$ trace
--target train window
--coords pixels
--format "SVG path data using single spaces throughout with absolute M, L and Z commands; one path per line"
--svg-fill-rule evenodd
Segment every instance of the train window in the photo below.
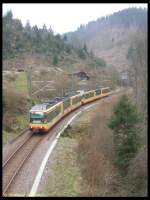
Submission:
M 109 92 L 109 88 L 105 89 L 104 90 L 103 88 L 102 93 L 106 93 Z
M 90 92 L 90 97 L 93 97 L 94 96 L 94 92 Z
M 51 106 L 52 105 L 48 105 L 47 104 L 46 109 L 49 109 Z
M 102 94 L 101 93 L 101 89 L 97 89 L 96 91 L 95 89 L 96 95 Z
M 61 106 L 57 106 L 54 110 L 47 114 L 48 121 L 50 121 L 56 117 L 58 114 L 59 116 L 59 114 L 61 111 Z
M 84 97 L 85 99 L 90 97 L 89 96 L 88 94 L 84 94 Z
M 87 99 L 94 96 L 94 92 L 90 92 L 86 94 L 84 94 L 84 98 Z
M 31 114 L 30 112 L 30 117 L 33 118 L 43 118 L 44 116 L 43 112 L 32 112 Z
M 70 99 L 67 99 L 67 100 L 63 102 L 64 108 L 65 109 L 69 107 L 70 105 Z
M 80 96 L 76 96 L 78 97 L 74 97 L 72 100 L 72 104 L 76 104 L 81 101 L 82 97 Z

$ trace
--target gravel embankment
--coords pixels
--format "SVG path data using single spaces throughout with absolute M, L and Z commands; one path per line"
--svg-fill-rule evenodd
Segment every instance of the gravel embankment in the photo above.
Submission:
M 26 132 L 15 140 L 14 142 L 10 142 L 4 145 L 3 148 L 3 163 L 5 162 L 12 153 L 13 152 L 14 152 L 17 147 L 31 135 L 31 133 L 32 132 L 28 131 Z

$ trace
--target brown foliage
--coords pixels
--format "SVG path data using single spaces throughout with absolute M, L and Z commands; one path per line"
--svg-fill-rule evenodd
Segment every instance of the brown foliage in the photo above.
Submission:
M 133 47 L 135 51 L 133 56 L 131 58 L 131 65 L 130 76 L 132 83 L 134 91 L 134 99 L 136 103 L 138 109 L 142 114 L 143 118 L 143 122 L 141 126 L 142 130 L 143 130 L 142 133 L 141 137 L 142 141 L 141 142 L 143 146 L 135 158 L 130 166 L 128 176 L 128 181 L 130 185 L 130 191 L 136 195 L 138 194 L 143 196 L 147 194 L 146 188 L 147 186 L 147 133 L 147 94 L 148 96 L 147 87 L 147 68 L 148 70 L 147 61 L 147 43 L 147 28 L 145 29 L 137 30 L 137 32 L 132 35 L 131 40 L 132 47 Z
M 131 59 L 130 76 L 130 77 L 134 91 L 135 98 L 136 104 L 139 110 L 140 111 L 142 112 L 145 120 L 147 120 L 147 67 L 148 69 L 147 62 L 147 29 L 138 29 L 137 32 L 132 35 L 131 36 L 131 44 L 133 49 L 134 47 L 134 53 L 135 54 L 131 55 Z
M 8 132 L 13 130 L 13 126 L 16 122 L 16 120 L 13 114 L 8 112 L 6 112 L 3 116 L 3 125 L 5 130 L 8 131 Z
M 129 170 L 127 177 L 123 177 L 119 175 L 119 171 L 115 168 L 114 163 L 115 153 L 114 155 L 113 141 L 113 137 L 112 133 L 109 128 L 108 130 L 107 123 L 108 120 L 111 115 L 113 105 L 118 101 L 118 97 L 122 95 L 122 93 L 119 95 L 110 97 L 110 99 L 108 99 L 93 111 L 95 114 L 91 122 L 90 128 L 88 128 L 82 136 L 79 142 L 78 149 L 77 149 L 79 157 L 78 158 L 80 164 L 83 180 L 83 187 L 82 191 L 81 196 L 125 196 L 142 195 L 146 194 L 146 182 L 147 172 L 146 165 L 147 167 L 146 151 L 146 147 L 140 150 L 136 157 L 131 164 Z M 128 91 L 126 94 L 131 96 L 131 90 L 129 94 Z
M 24 94 L 17 93 L 13 86 L 9 85 L 7 86 L 9 87 L 4 88 L 3 93 L 3 100 L 4 108 L 4 112 L 6 111 L 7 113 L 7 111 L 11 113 L 15 112 L 22 113 L 26 110 L 26 98 Z
M 17 93 L 13 86 L 9 84 L 7 86 L 3 88 L 3 123 L 4 129 L 8 131 L 12 131 L 14 126 L 16 122 L 16 116 L 24 113 L 27 112 L 27 97 L 23 94 Z
M 130 188 L 130 192 L 136 196 L 138 195 L 143 196 L 147 196 L 147 147 L 145 144 L 139 151 L 136 156 L 133 160 L 129 168 L 128 174 L 127 176 L 127 180 L 129 184 Z
M 86 133 L 86 135 L 82 137 L 79 143 L 78 152 L 79 150 L 79 160 L 81 165 L 82 173 L 83 176 L 86 181 L 86 188 L 84 194 L 80 194 L 85 196 L 85 192 L 87 196 L 106 196 L 111 195 L 113 191 L 112 184 L 115 173 L 115 169 L 112 162 L 113 158 L 113 150 L 112 137 L 111 133 L 108 128 L 104 125 L 107 119 L 108 115 L 106 113 L 106 109 L 108 112 L 108 107 L 106 107 L 103 103 L 102 108 L 102 112 L 97 113 L 93 118 L 89 132 L 88 137 Z
M 17 76 L 15 73 L 11 72 L 11 73 L 5 75 L 5 78 L 10 82 L 14 82 L 16 80 Z

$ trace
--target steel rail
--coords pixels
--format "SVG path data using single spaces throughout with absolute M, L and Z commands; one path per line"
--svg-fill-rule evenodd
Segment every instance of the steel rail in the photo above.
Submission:
M 9 144 L 13 143 L 15 141 L 25 133 L 30 130 L 29 129 L 27 126 L 26 129 L 25 127 L 22 131 L 21 130 L 19 134 L 18 132 L 18 135 L 14 138 L 7 143 L 11 143 Z
M 5 195 L 13 181 L 19 172 L 20 170 L 23 166 L 25 162 L 30 156 L 34 150 L 36 148 L 43 138 L 44 137 L 39 137 L 37 141 L 35 141 L 30 148 L 28 146 L 28 144 L 31 138 L 35 139 L 35 137 L 31 137 L 33 136 L 30 137 L 21 145 L 17 149 L 9 158 L 4 164 L 3 167 L 3 172 L 5 175 L 5 168 L 6 170 L 6 176 L 7 174 L 8 170 L 12 170 L 11 168 L 9 169 L 9 164 L 12 165 L 10 164 L 14 165 L 13 160 L 15 161 L 15 157 L 16 155 L 16 159 L 19 154 L 21 150 L 22 152 L 26 149 L 27 146 L 30 149 L 26 152 L 25 151 L 25 155 L 24 155 L 22 160 L 20 157 L 20 161 L 19 164 L 15 170 L 14 168 L 14 172 L 10 173 L 10 178 L 9 175 L 7 179 L 6 179 L 6 183 L 3 187 L 3 196 L 5 196 Z M 8 179 L 8 182 L 7 180 Z
M 4 168 L 9 162 L 9 160 L 13 158 L 18 151 L 23 147 L 23 145 L 27 143 L 32 136 L 31 134 L 24 142 L 20 144 L 17 148 L 9 157 L 4 163 L 2 167 Z

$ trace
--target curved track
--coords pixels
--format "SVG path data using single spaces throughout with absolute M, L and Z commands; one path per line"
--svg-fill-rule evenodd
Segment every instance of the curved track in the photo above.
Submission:
M 29 158 L 33 151 L 37 146 L 43 138 L 43 136 L 36 135 L 34 136 L 32 135 L 26 139 L 7 160 L 3 165 L 3 196 L 5 196 L 7 192 L 7 191 L 15 178 L 19 172 L 25 161 Z

